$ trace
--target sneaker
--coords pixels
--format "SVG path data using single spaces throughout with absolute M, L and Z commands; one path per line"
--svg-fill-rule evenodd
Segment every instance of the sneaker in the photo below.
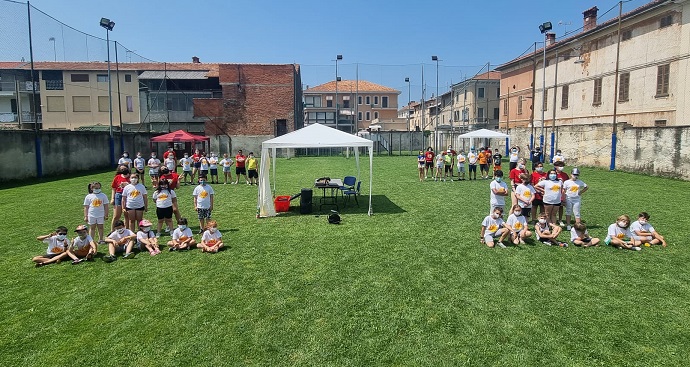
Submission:
M 501 242 L 497 242 L 497 246 L 503 249 L 507 248 L 507 246 Z
M 636 251 L 640 251 L 641 249 L 641 247 L 635 246 L 631 248 L 632 250 Z
M 552 246 L 552 243 L 548 241 L 541 241 L 544 245 L 551 246 Z
M 171 231 L 171 229 L 166 227 L 165 230 L 166 233 L 170 233 Z
M 117 260 L 117 258 L 115 256 L 111 255 L 105 255 L 107 256 L 103 256 L 103 261 L 107 263 L 110 263 Z
M 199 234 L 203 234 L 204 230 L 202 229 L 200 229 L 198 233 Z
M 75 259 L 77 260 L 73 260 L 71 263 L 72 265 L 76 265 L 81 263 L 82 262 L 86 260 L 84 259 Z
M 568 247 L 568 244 L 564 242 L 559 242 L 559 246 L 562 247 Z
M 559 226 L 564 227 L 565 225 L 566 224 L 562 221 L 559 221 Z
M 125 259 L 132 259 L 136 256 L 135 253 L 131 252 L 130 253 L 126 253 L 123 257 Z
M 161 236 L 161 234 L 160 233 L 156 233 L 155 238 L 160 238 Z
M 569 231 L 573 228 L 572 227 L 571 225 L 567 225 L 566 229 Z
M 107 243 L 103 240 L 101 240 L 97 242 L 99 243 L 97 244 L 102 244 L 100 245 L 105 244 Z
M 169 252 L 172 252 L 177 250 L 177 248 L 173 247 L 169 247 Z

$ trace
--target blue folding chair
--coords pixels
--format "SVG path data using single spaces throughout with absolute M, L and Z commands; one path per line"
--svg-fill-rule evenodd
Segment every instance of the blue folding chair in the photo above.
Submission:
M 358 183 L 357 181 L 356 189 L 352 189 L 343 191 L 343 195 L 347 195 L 347 200 L 344 205 L 344 207 L 346 207 L 349 200 L 350 196 L 354 196 L 354 198 L 356 202 L 358 207 L 359 207 L 358 198 L 356 197 L 358 197 L 360 193 L 361 181 L 359 181 Z
M 346 191 L 350 190 L 354 190 L 356 182 L 356 177 L 352 176 L 345 176 L 343 180 L 343 185 L 338 188 L 341 192 L 341 196 L 345 196 L 342 194 Z

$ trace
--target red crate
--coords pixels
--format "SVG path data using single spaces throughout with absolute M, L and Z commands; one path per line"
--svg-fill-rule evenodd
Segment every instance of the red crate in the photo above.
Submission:
M 276 212 L 288 212 L 289 210 L 290 204 L 290 200 L 291 196 L 287 195 L 289 196 L 278 196 L 274 199 L 274 203 Z

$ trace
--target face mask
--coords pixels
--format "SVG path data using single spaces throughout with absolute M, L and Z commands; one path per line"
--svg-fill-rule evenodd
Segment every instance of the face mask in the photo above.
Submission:
M 502 182 L 502 177 L 496 177 L 495 180 L 497 182 Z
M 559 151 L 555 154 L 557 155 L 561 155 L 561 152 Z
M 544 219 L 540 219 L 538 220 L 540 224 L 545 224 L 546 222 L 546 220 Z
M 79 238 L 83 240 L 84 239 L 86 238 L 87 234 L 85 233 L 82 233 L 78 234 Z
M 551 180 L 555 180 L 557 179 L 557 175 L 555 174 L 549 174 L 549 179 Z
M 138 153 L 136 157 L 138 158 L 140 158 L 143 157 L 139 154 Z
M 156 158 L 156 155 L 151 155 L 151 158 Z
M 518 167 L 520 169 L 524 169 L 525 167 L 525 165 L 523 164 L 519 164 Z
M 136 185 L 138 182 L 138 178 L 131 178 L 130 180 L 131 184 Z
M 206 184 L 206 181 L 199 181 L 199 184 L 203 186 L 207 185 Z
M 563 171 L 564 167 L 556 167 L 557 171 Z
M 543 167 L 537 167 L 536 170 L 538 172 L 543 172 Z
M 62 241 L 66 239 L 66 235 L 64 234 L 58 234 L 57 237 L 58 240 Z
M 182 231 L 186 229 L 186 225 L 178 225 L 178 228 Z
M 123 234 L 125 230 L 125 228 L 120 228 L 122 229 L 117 229 L 117 233 L 119 234 Z
M 128 154 L 123 154 L 123 157 L 126 158 L 128 157 Z
M 151 227 L 143 227 L 140 229 L 144 232 L 149 232 Z
M 573 179 L 576 180 L 580 177 L 577 175 L 573 175 Z
M 120 173 L 123 175 L 129 175 L 130 173 L 130 171 L 129 170 L 125 170 Z
M 93 193 L 98 194 L 100 194 L 102 192 L 101 189 L 93 189 Z
M 522 214 L 522 212 L 520 211 L 515 211 L 514 214 L 516 216 L 521 216 Z
M 493 219 L 497 219 L 501 217 L 501 216 L 502 215 L 498 214 L 495 213 L 491 215 Z
M 217 230 L 218 229 L 214 227 L 210 227 L 212 228 L 209 228 L 210 233 L 215 233 Z
M 517 149 L 513 149 L 512 151 L 513 153 L 517 153 L 518 152 Z
M 639 219 L 638 222 L 643 225 L 647 223 L 647 220 L 645 219 Z
M 184 158 L 188 158 L 190 157 L 186 154 L 185 153 Z
M 161 186 L 161 190 L 167 190 L 170 188 L 167 186 Z
M 628 224 L 624 221 L 618 221 L 617 225 L 621 228 L 626 228 L 626 224 Z

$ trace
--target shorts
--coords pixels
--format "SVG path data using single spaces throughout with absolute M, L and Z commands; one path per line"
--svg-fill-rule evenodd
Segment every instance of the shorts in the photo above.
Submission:
M 115 201 L 114 206 L 117 207 L 121 207 L 122 199 L 123 197 L 121 192 L 119 192 L 115 194 Z
M 480 170 L 484 171 L 488 171 L 488 164 L 480 164 Z
M 100 217 L 88 216 L 88 221 L 86 222 L 90 225 L 94 225 L 96 224 L 103 225 L 104 223 L 104 217 L 102 216 Z
M 172 206 L 165 208 L 161 208 L 157 207 L 156 210 L 157 217 L 159 220 L 162 219 L 171 219 L 173 214 L 173 206 Z
M 210 169 L 210 171 L 212 176 L 216 176 L 218 175 L 218 171 L 217 168 L 214 168 Z
M 200 220 L 206 219 L 210 219 L 211 217 L 211 209 L 209 208 L 204 209 L 202 208 L 197 208 L 198 218 Z
M 464 164 L 459 166 L 458 167 L 458 172 L 460 172 L 464 173 L 465 171 L 465 166 Z
M 561 205 L 561 203 L 555 203 L 553 204 L 544 202 L 543 204 L 546 205 L 552 205 L 550 206 L 560 207 Z
M 223 167 L 223 171 L 224 173 L 231 172 L 231 167 L 229 166 L 227 167 Z
M 477 173 L 476 172 L 477 167 L 476 164 L 470 164 L 469 167 L 469 172 L 473 172 Z
M 125 210 L 130 211 L 134 210 L 135 211 L 144 211 L 144 207 L 134 208 L 125 207 Z
M 533 207 L 536 206 L 540 206 L 544 204 L 542 199 L 538 199 L 536 198 L 532 201 L 532 205 Z
M 124 244 L 126 245 L 114 245 L 114 249 L 115 253 L 119 253 L 127 251 L 126 250 L 126 246 L 128 245 Z
M 502 169 L 501 165 L 494 165 L 493 168 L 494 171 L 498 171 Z
M 426 166 L 425 165 L 424 163 L 418 163 L 418 169 L 422 169 Z
M 244 167 L 236 167 L 235 171 L 236 175 L 246 175 L 246 168 Z
M 512 170 L 516 168 L 518 163 L 519 162 L 509 162 L 509 170 Z
M 531 207 L 526 207 L 521 209 L 522 215 L 522 216 L 527 217 L 529 217 L 531 214 Z
M 655 238 L 652 236 L 638 236 L 634 234 L 633 234 L 632 238 L 635 240 L 643 242 L 650 242 Z
M 191 170 L 189 171 L 183 171 L 183 175 L 192 175 L 192 171 Z
M 444 165 L 440 164 L 442 165 L 436 165 L 436 168 L 440 170 L 441 169 L 442 169 Z
M 433 166 L 433 162 L 428 161 L 426 162 L 425 163 L 426 167 L 428 168 L 432 168 Z
M 199 175 L 200 177 L 203 176 L 207 176 L 208 174 L 208 170 L 200 170 L 199 173 L 200 171 Z
M 452 170 L 452 166 L 450 165 L 445 165 L 444 169 L 445 173 L 451 172 Z
M 485 243 L 493 243 L 495 238 L 499 238 L 502 235 L 503 229 L 498 229 L 494 234 L 486 233 L 485 232 L 484 239 Z
M 254 169 L 250 169 L 249 171 L 248 169 L 248 178 L 258 178 L 258 171 Z
M 193 165 L 193 167 L 199 169 L 201 166 L 201 162 L 194 162 Z
M 496 203 L 490 203 L 490 208 L 489 212 L 491 215 L 495 209 L 496 208 L 500 208 L 504 210 L 505 212 L 505 207 L 504 209 L 505 204 L 502 204 L 500 205 Z
M 565 207 L 565 211 L 566 215 L 573 215 L 574 213 L 575 218 L 580 218 L 580 211 L 581 201 L 579 200 L 566 200 Z
M 159 175 L 158 171 L 149 171 L 149 175 L 153 178 L 157 178 Z

